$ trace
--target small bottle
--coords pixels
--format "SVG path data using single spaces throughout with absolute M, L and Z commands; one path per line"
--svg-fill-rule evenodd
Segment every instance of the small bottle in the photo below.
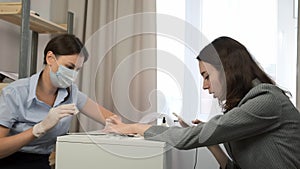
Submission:
M 168 125 L 166 121 L 166 117 L 163 117 L 162 122 L 162 124 L 160 125 L 168 127 Z

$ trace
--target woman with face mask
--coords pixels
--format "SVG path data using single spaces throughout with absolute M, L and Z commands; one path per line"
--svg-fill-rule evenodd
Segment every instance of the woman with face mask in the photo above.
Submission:
M 108 119 L 112 122 L 106 128 L 107 132 L 132 133 L 137 133 L 144 135 L 145 139 L 163 141 L 179 149 L 191 149 L 199 147 L 208 146 L 211 151 L 219 163 L 222 169 L 299 169 L 300 165 L 300 116 L 299 112 L 289 99 L 287 92 L 279 88 L 275 84 L 258 65 L 247 50 L 245 46 L 233 39 L 228 37 L 219 37 L 205 47 L 200 53 L 197 58 L 199 62 L 200 73 L 203 78 L 203 88 L 219 100 L 224 111 L 222 115 L 218 115 L 212 118 L 207 122 L 203 123 L 195 122 L 200 124 L 196 126 L 183 128 L 175 127 L 153 126 L 142 124 L 124 124 L 122 123 L 114 124 L 114 118 Z M 223 143 L 230 158 L 227 157 L 218 146 L 211 146 Z
M 72 116 L 76 114 L 80 111 L 89 117 L 103 124 L 106 118 L 114 114 L 96 103 L 89 98 L 84 93 L 80 92 L 74 82 L 76 79 L 78 72 L 82 67 L 84 62 L 88 60 L 88 52 L 79 39 L 73 35 L 65 34 L 56 37 L 49 41 L 44 51 L 44 69 L 31 77 L 18 80 L 3 88 L 0 98 L 0 169 L 31 169 L 35 168 L 42 169 L 50 169 L 48 159 L 56 141 L 56 137 L 67 133 L 70 127 Z

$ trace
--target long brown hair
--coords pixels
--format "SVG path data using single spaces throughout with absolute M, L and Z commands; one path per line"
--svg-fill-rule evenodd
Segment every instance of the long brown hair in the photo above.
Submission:
M 263 83 L 275 84 L 275 82 L 260 68 L 246 48 L 246 47 L 237 41 L 229 37 L 224 37 L 224 36 L 216 39 L 205 47 L 204 48 L 197 57 L 198 60 L 206 62 L 212 65 L 219 71 L 224 71 L 226 79 L 226 95 L 226 100 L 223 106 L 225 112 L 230 110 L 236 106 L 240 101 L 249 91 L 253 86 L 253 80 L 256 79 Z

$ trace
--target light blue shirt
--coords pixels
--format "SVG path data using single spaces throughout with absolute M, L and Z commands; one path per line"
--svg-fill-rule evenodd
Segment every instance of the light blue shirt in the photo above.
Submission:
M 9 135 L 15 135 L 33 127 L 36 124 L 42 121 L 47 115 L 49 111 L 52 107 L 41 101 L 37 98 L 36 93 L 36 89 L 39 77 L 41 73 L 40 72 L 28 78 L 21 79 L 14 82 L 2 89 L 2 93 L 0 97 L 0 125 L 4 126 L 10 129 Z M 55 127 L 50 130 L 43 136 L 33 141 L 19 150 L 22 152 L 34 153 L 41 154 L 49 154 L 52 150 L 56 141 L 56 137 L 67 133 L 71 124 L 72 116 L 67 116 L 59 121 L 59 122 Z M 63 104 L 74 103 L 80 111 L 83 107 L 87 100 L 87 96 L 78 90 L 78 88 L 74 83 L 70 88 L 70 93 L 68 96 L 68 91 L 65 89 L 59 89 L 53 108 Z

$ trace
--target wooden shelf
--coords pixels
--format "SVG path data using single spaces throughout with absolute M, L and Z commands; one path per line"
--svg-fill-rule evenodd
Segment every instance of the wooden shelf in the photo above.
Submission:
M 35 12 L 30 12 L 30 29 L 38 33 L 50 34 L 67 33 L 67 29 L 66 27 L 52 22 L 42 18 L 35 14 Z M 0 3 L 0 19 L 1 19 L 6 21 L 17 25 L 21 25 L 21 18 L 22 4 L 20 3 Z

